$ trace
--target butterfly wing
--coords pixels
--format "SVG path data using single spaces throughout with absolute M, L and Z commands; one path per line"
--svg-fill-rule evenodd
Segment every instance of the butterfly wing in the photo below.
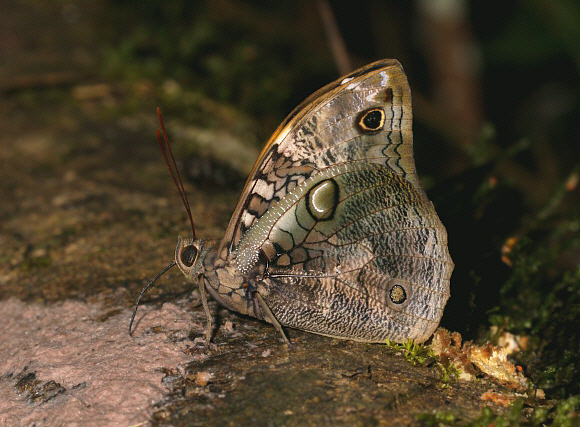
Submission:
M 331 164 L 358 161 L 381 163 L 411 182 L 419 191 L 424 192 L 415 171 L 413 151 L 411 96 L 407 79 L 399 62 L 391 59 L 373 63 L 333 82 L 314 93 L 292 111 L 268 141 L 248 178 L 238 204 L 220 246 L 220 256 L 224 259 L 235 250 L 240 239 L 245 233 L 269 208 L 280 200 L 299 183 Z M 373 106 L 383 106 L 386 114 L 383 129 L 363 143 L 359 126 L 353 126 L 361 112 Z
M 285 325 L 326 335 L 365 341 L 383 341 L 386 337 L 400 342 L 410 338 L 421 342 L 429 337 L 438 324 L 449 295 L 449 280 L 453 266 L 447 250 L 447 235 L 431 203 L 427 199 L 415 171 L 412 147 L 412 119 L 410 90 L 405 75 L 398 61 L 386 60 L 371 64 L 326 86 L 311 96 L 292 113 L 274 134 L 254 167 L 218 252 L 223 261 L 235 262 L 240 273 L 248 278 L 261 264 L 258 290 L 279 322 Z M 268 268 L 264 276 L 264 262 Z

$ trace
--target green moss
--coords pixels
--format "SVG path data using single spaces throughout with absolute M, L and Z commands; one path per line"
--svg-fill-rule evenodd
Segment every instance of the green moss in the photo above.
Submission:
M 546 390 L 550 397 L 562 398 L 580 393 L 580 355 L 578 351 L 580 315 L 580 266 L 566 266 L 566 260 L 580 249 L 580 218 L 577 213 L 563 215 L 560 209 L 566 198 L 561 186 L 544 207 L 527 221 L 526 228 L 508 255 L 512 268 L 511 274 L 500 289 L 500 300 L 494 312 L 490 314 L 490 322 L 499 327 L 500 331 L 506 330 L 530 338 L 530 345 L 527 351 L 516 355 L 517 362 L 526 368 L 526 374 L 536 386 Z
M 386 344 L 387 347 L 393 350 L 402 352 L 406 360 L 416 366 L 423 366 L 427 360 L 435 358 L 435 356 L 431 349 L 423 344 L 416 344 L 413 340 L 409 340 L 403 344 L 397 343 L 387 339 Z
M 542 407 L 537 407 L 530 410 L 525 410 L 524 399 L 519 399 L 510 406 L 509 412 L 502 414 L 494 414 L 490 408 L 484 408 L 480 417 L 471 423 L 465 425 L 477 427 L 498 426 L 533 426 L 548 425 L 562 427 L 580 426 L 580 418 L 577 413 L 580 408 L 580 396 L 573 396 L 569 398 L 561 401 L 552 408 Z
M 552 408 L 543 407 L 539 407 L 529 410 L 526 409 L 523 399 L 518 399 L 510 406 L 508 411 L 500 414 L 495 413 L 489 406 L 483 408 L 479 417 L 472 421 L 468 422 L 464 422 L 452 413 L 444 411 L 440 411 L 433 414 L 421 414 L 417 416 L 417 420 L 426 425 L 435 426 L 454 426 L 485 427 L 538 426 L 550 425 L 556 427 L 565 427 L 580 426 L 580 418 L 577 413 L 580 408 L 580 396 L 573 396 L 560 402 Z
M 439 362 L 439 358 L 434 353 L 431 348 L 423 344 L 417 344 L 410 340 L 403 344 L 396 343 L 387 339 L 386 342 L 387 347 L 393 350 L 400 351 L 408 362 L 416 366 L 425 366 L 425 364 L 431 361 L 435 361 L 435 366 L 438 370 L 440 374 L 441 388 L 448 388 L 449 386 L 457 381 L 460 373 L 458 369 L 451 363 L 446 366 Z
M 441 374 L 439 378 L 441 382 L 440 387 L 443 388 L 449 388 L 453 384 L 457 382 L 460 374 L 460 370 L 455 367 L 452 363 L 445 365 L 437 361 L 436 366 Z
M 497 427 L 520 426 L 521 425 L 521 415 L 523 400 L 520 399 L 510 406 L 510 411 L 506 414 L 495 414 L 491 408 L 487 407 L 483 408 L 481 415 L 478 418 L 468 425 L 474 427 L 487 427 L 492 426 Z
M 449 426 L 456 425 L 456 417 L 452 413 L 444 411 L 439 411 L 434 414 L 421 414 L 416 417 L 418 421 L 426 425 L 431 426 Z
M 545 411 L 546 417 L 542 420 L 537 420 L 541 422 L 552 419 L 552 426 L 559 426 L 567 427 L 572 426 L 580 426 L 580 417 L 578 413 L 580 410 L 580 395 L 575 396 L 572 396 L 558 403 L 551 413 L 549 411 Z M 538 414 L 539 417 L 544 415 L 544 411 Z

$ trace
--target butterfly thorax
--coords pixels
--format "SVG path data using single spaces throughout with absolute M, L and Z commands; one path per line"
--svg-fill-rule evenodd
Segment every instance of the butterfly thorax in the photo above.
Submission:
M 176 249 L 175 261 L 187 279 L 194 282 L 203 279 L 205 287 L 215 300 L 229 309 L 247 315 L 255 316 L 254 307 L 252 300 L 253 286 L 248 281 L 246 275 L 241 275 L 236 264 L 231 259 L 226 261 L 218 257 L 218 249 L 219 241 L 214 239 L 203 240 L 183 239 L 180 236 Z

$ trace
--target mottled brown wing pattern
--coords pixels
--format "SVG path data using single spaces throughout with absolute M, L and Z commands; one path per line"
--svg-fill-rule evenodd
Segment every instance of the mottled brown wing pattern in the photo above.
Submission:
M 254 166 L 224 237 L 217 249 L 212 249 L 203 264 L 204 275 L 210 293 L 228 307 L 273 322 L 281 331 L 280 324 L 325 335 L 369 342 L 380 342 L 387 338 L 401 342 L 411 339 L 421 342 L 428 338 L 437 326 L 449 295 L 449 281 L 453 266 L 447 247 L 447 235 L 416 174 L 413 155 L 411 95 L 405 74 L 397 61 L 387 60 L 371 64 L 322 88 L 297 107 L 273 135 Z M 202 270 L 181 265 L 182 271 L 193 276 Z
M 334 82 L 319 90 L 300 105 L 277 130 L 267 145 L 249 177 L 239 203 L 220 246 L 219 256 L 225 260 L 236 248 L 241 238 L 250 228 L 270 207 L 275 205 L 298 185 L 332 164 L 359 162 L 372 162 L 385 165 L 390 170 L 412 183 L 419 192 L 423 191 L 415 171 L 412 144 L 412 117 L 410 88 L 401 66 L 396 60 L 386 60 L 374 63 Z M 361 132 L 361 114 L 373 108 L 379 108 L 384 111 L 383 126 L 375 131 Z
M 252 268 L 258 265 L 260 254 L 268 259 L 267 277 L 259 281 L 258 290 L 279 322 L 284 325 L 332 336 L 364 341 L 382 341 L 387 338 L 398 341 L 412 339 L 423 341 L 430 336 L 438 324 L 449 295 L 449 279 L 453 265 L 447 251 L 447 235 L 430 202 L 406 180 L 381 164 L 354 162 L 328 167 L 299 185 L 275 206 L 263 215 L 241 240 L 237 260 L 241 273 L 251 276 Z

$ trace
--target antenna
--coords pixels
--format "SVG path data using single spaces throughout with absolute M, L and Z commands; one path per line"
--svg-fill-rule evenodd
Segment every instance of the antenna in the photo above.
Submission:
M 193 239 L 195 241 L 196 236 L 193 219 L 187 197 L 183 183 L 175 160 L 167 134 L 162 116 L 161 109 L 157 106 L 157 114 L 159 119 L 161 130 L 162 131 L 156 130 L 156 135 L 161 151 L 171 175 L 179 193 L 188 215 L 192 229 Z
M 179 193 L 188 215 L 192 230 L 192 231 L 194 241 L 196 237 L 193 219 L 183 183 L 173 154 L 162 116 L 161 109 L 157 106 L 157 113 L 160 124 L 161 130 L 156 129 L 156 134 L 158 143 L 167 166 Z M 142 290 L 138 298 L 131 318 L 128 331 L 130 336 L 132 336 L 132 326 L 139 306 L 140 300 L 148 288 L 160 277 L 171 268 L 177 264 L 174 260 L 172 263 L 165 268 L 150 282 Z
M 165 268 L 150 282 L 144 287 L 139 296 L 137 301 L 130 321 L 129 328 L 129 335 L 132 336 L 132 325 L 137 312 L 140 301 L 140 300 L 148 288 L 160 277 L 171 268 L 177 264 L 174 260 L 170 265 Z

